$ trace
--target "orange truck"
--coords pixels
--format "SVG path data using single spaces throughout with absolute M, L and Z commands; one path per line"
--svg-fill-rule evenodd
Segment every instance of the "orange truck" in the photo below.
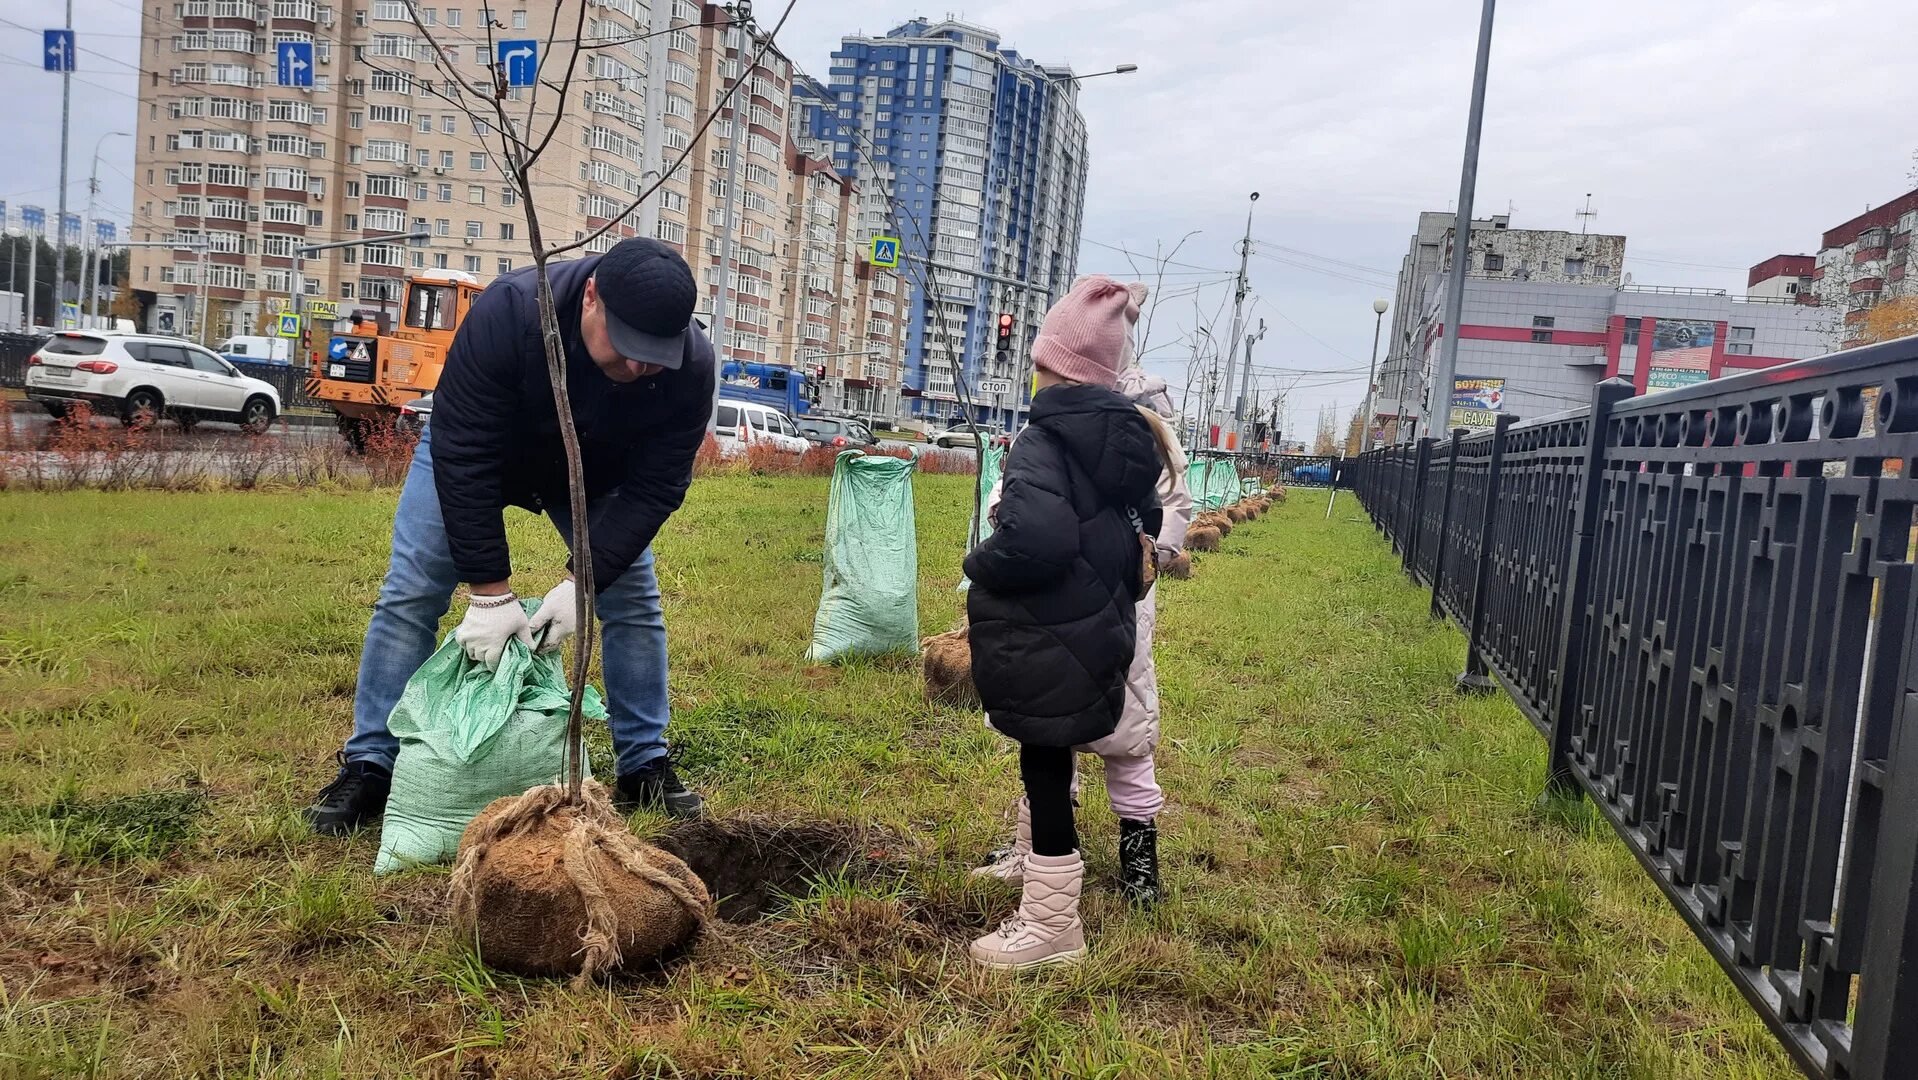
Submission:
M 390 430 L 397 424 L 402 406 L 434 391 L 458 326 L 483 288 L 473 275 L 451 270 L 424 270 L 405 279 L 400 320 L 383 334 L 374 322 L 356 318 L 350 331 L 332 334 L 323 349 L 315 348 L 305 389 L 308 397 L 322 401 L 336 414 L 339 429 L 355 452 L 364 449 L 367 436 L 377 430 Z

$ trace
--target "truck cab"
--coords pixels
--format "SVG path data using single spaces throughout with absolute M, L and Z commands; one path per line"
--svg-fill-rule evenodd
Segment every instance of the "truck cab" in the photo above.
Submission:
M 332 334 L 323 347 L 315 349 L 306 390 L 310 396 L 324 401 L 336 413 L 343 436 L 358 450 L 371 430 L 396 424 L 401 406 L 434 391 L 456 331 L 483 287 L 473 275 L 449 270 L 426 270 L 406 278 L 400 315 L 383 334 L 373 320 L 356 318 L 348 331 Z

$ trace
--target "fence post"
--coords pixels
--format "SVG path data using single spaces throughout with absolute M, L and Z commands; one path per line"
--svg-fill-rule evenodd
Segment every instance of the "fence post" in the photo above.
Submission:
M 1484 609 L 1489 582 L 1494 530 L 1499 509 L 1500 483 L 1507 430 L 1516 419 L 1512 415 L 1500 414 L 1496 421 L 1486 473 L 1484 499 L 1481 514 L 1479 550 L 1472 594 L 1465 669 L 1456 682 L 1457 690 L 1469 693 L 1485 693 L 1496 689 L 1497 684 L 1489 675 L 1479 645 L 1482 638 L 1485 614 Z
M 1579 488 L 1564 579 L 1565 596 L 1556 646 L 1556 684 L 1549 700 L 1550 743 L 1546 782 L 1547 794 L 1576 794 L 1579 789 L 1568 765 L 1572 731 L 1581 714 L 1579 665 L 1589 627 L 1585 611 L 1591 590 L 1593 544 L 1601 494 L 1606 445 L 1606 429 L 1616 405 L 1634 395 L 1634 386 L 1626 379 L 1612 379 L 1599 382 L 1594 390 L 1579 477 Z
M 1443 619 L 1445 614 L 1442 602 L 1442 591 L 1446 573 L 1445 561 L 1449 544 L 1449 525 L 1453 509 L 1456 468 L 1461 441 L 1469 432 L 1464 428 L 1456 428 L 1451 433 L 1445 467 L 1445 492 L 1440 514 L 1431 584 L 1432 595 L 1430 607 L 1430 618 Z
M 1422 532 L 1422 513 L 1426 487 L 1425 474 L 1430 461 L 1432 448 L 1436 441 L 1428 436 L 1419 440 L 1413 467 L 1407 481 L 1410 488 L 1410 513 L 1406 518 L 1404 526 L 1406 537 L 1402 548 L 1406 572 L 1417 582 L 1417 555 Z

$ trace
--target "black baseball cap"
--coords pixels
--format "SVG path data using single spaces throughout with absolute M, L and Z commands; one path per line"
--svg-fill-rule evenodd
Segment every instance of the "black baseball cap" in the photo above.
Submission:
M 626 359 L 669 369 L 681 368 L 685 354 L 686 337 L 696 304 L 696 288 L 690 267 L 674 248 L 653 238 L 630 238 L 617 243 L 600 259 L 594 273 L 597 294 L 605 314 L 605 323 L 612 346 Z

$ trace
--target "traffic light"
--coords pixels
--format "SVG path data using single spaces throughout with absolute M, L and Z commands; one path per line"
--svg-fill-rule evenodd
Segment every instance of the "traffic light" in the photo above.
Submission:
M 1009 313 L 1002 313 L 998 316 L 997 331 L 997 347 L 1002 350 L 1010 348 L 1013 334 L 1014 316 Z

